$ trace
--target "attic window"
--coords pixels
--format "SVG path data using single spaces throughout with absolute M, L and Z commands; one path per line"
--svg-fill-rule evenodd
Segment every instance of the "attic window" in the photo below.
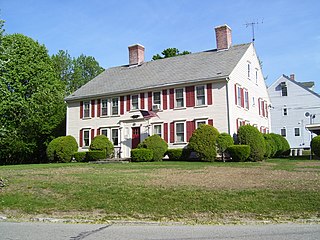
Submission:
M 281 85 L 281 96 L 287 96 L 287 86 L 285 82 L 281 82 L 280 87 Z

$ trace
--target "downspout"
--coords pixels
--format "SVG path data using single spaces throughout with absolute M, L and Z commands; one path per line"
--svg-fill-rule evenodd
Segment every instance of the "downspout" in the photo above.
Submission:
M 231 135 L 230 126 L 230 118 L 229 103 L 229 97 L 228 93 L 229 95 L 228 84 L 230 79 L 229 78 L 228 76 L 226 79 L 227 84 L 226 82 L 226 95 L 227 111 L 227 122 L 228 130 L 228 134 Z

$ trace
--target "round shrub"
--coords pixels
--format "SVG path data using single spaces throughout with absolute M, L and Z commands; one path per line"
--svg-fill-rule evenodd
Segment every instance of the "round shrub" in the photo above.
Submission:
M 216 142 L 219 135 L 219 134 L 218 130 L 214 127 L 210 125 L 204 124 L 202 124 L 201 126 L 194 131 L 189 141 L 188 148 L 189 151 L 191 151 L 195 152 L 200 161 L 214 161 L 216 157 L 217 153 L 216 146 Z
M 290 154 L 290 146 L 286 138 L 282 136 L 281 135 L 282 147 L 282 154 L 280 155 L 285 156 L 289 156 Z
M 106 151 L 104 150 L 91 150 L 86 152 L 86 158 L 85 156 L 86 161 L 97 161 L 102 159 L 106 159 Z
M 75 154 L 74 152 L 74 157 L 77 162 L 85 162 L 86 160 L 86 152 L 76 152 Z
M 256 127 L 249 125 L 244 125 L 239 128 L 238 132 L 238 136 L 239 144 L 244 145 L 249 145 L 250 147 L 250 155 L 248 159 L 251 161 L 261 161 L 264 159 L 264 155 L 266 150 L 265 141 L 263 136 Z
M 264 156 L 267 158 L 270 158 L 274 157 L 277 151 L 277 148 L 276 143 L 273 138 L 270 134 L 263 134 L 265 140 L 266 146 L 266 151 Z
M 220 156 L 221 154 L 222 160 L 224 160 L 224 154 L 228 147 L 234 145 L 234 141 L 232 137 L 227 133 L 222 133 L 218 136 L 217 141 L 217 146 Z
M 169 149 L 167 150 L 167 154 L 169 158 L 170 161 L 179 161 L 183 160 L 184 149 L 180 148 L 175 148 L 177 149 Z
M 227 151 L 230 155 L 232 159 L 232 161 L 241 162 L 246 161 L 250 155 L 250 146 L 248 145 L 234 145 L 229 147 L 228 147 Z
M 168 149 L 168 146 L 166 142 L 158 135 L 154 134 L 154 135 L 148 137 L 138 145 L 138 148 L 145 148 L 153 151 L 153 156 L 152 160 L 155 161 L 162 161 L 163 158 Z
M 131 150 L 131 161 L 134 162 L 148 162 L 152 161 L 153 157 L 153 151 L 149 149 L 143 148 L 136 148 Z
M 271 135 L 276 144 L 277 150 L 275 155 L 274 155 L 275 157 L 288 156 L 290 153 L 290 146 L 287 140 L 282 136 L 278 134 L 272 133 L 270 133 L 270 137 Z
M 112 142 L 104 135 L 99 135 L 95 137 L 94 137 L 90 145 L 89 149 L 92 150 L 102 150 L 106 151 L 106 158 L 108 158 L 112 156 L 114 152 L 114 147 Z
M 52 140 L 49 144 L 47 148 L 47 155 L 49 162 L 69 162 L 71 161 L 74 154 L 78 149 L 78 145 L 74 137 L 70 136 L 63 136 Z
M 320 157 L 320 135 L 317 136 L 313 138 L 312 137 L 311 146 L 312 153 L 313 153 L 318 157 Z

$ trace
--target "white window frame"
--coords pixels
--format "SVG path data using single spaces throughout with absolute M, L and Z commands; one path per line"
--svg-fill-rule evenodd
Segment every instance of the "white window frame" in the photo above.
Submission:
M 108 140 L 109 138 L 110 140 L 109 135 L 110 130 L 107 128 L 101 128 L 100 131 L 101 136 L 102 135 L 106 135 L 104 136 L 108 137 Z M 104 131 L 106 131 L 106 134 L 103 134 Z
M 88 148 L 90 146 L 91 138 L 91 129 L 83 129 L 82 132 L 82 142 L 83 140 L 82 144 L 83 148 Z M 88 137 L 89 138 L 85 138 L 86 133 L 88 133 Z M 88 144 L 86 144 L 86 139 L 87 139 Z
M 288 136 L 287 135 L 287 131 L 285 127 L 284 127 L 280 129 L 280 135 L 284 137 Z M 283 134 L 282 130 L 283 131 L 284 129 L 284 136 Z
M 199 120 L 195 120 L 195 127 L 196 129 L 200 127 L 201 124 L 208 124 L 208 120 L 206 119 L 197 119 Z
M 153 134 L 157 134 L 158 135 L 162 138 L 163 138 L 163 124 L 153 124 L 152 128 Z M 160 125 L 160 135 L 157 131 L 156 133 L 156 126 L 159 127 Z
M 105 98 L 103 99 L 101 99 L 101 112 L 100 116 L 108 116 L 109 114 L 109 99 Z M 104 111 L 102 110 L 106 109 L 106 113 L 104 115 Z M 103 104 L 104 105 L 104 101 L 106 105 L 104 108 Z
M 186 105 L 185 100 L 185 89 L 183 88 L 177 88 L 175 89 L 174 90 L 174 94 L 175 108 L 185 108 Z M 180 99 L 182 98 L 182 106 L 177 106 L 177 91 L 180 90 L 182 91 L 182 97 L 178 99 Z
M 152 104 L 154 105 L 159 104 L 161 109 L 162 109 L 162 92 L 160 91 L 156 91 L 152 93 Z M 159 94 L 159 101 L 156 102 L 155 99 L 155 94 Z
M 248 90 L 244 88 L 243 90 L 244 92 L 244 107 L 245 109 L 249 109 L 249 95 Z
M 251 63 L 249 62 L 247 62 L 247 77 L 250 81 L 251 77 Z
M 90 118 L 91 106 L 90 101 L 83 101 L 83 118 Z
M 257 85 L 258 83 L 258 69 L 256 67 L 255 72 L 255 79 Z
M 111 105 L 110 103 L 111 107 L 111 114 L 112 116 L 116 116 L 119 115 L 119 97 L 112 97 L 111 100 Z M 114 104 L 114 100 L 117 99 L 117 113 L 114 113 L 114 108 L 115 108 Z
M 116 147 L 120 145 L 120 139 L 119 132 L 119 128 L 110 128 L 110 136 L 111 142 L 112 142 L 115 147 L 116 145 Z M 113 131 L 117 131 L 117 138 L 118 142 L 119 143 L 115 144 L 113 133 Z
M 186 141 L 186 122 L 184 121 L 176 121 L 178 122 L 174 122 L 174 142 L 177 143 L 185 143 Z M 183 124 L 183 139 L 182 141 L 178 141 L 177 130 L 177 125 L 179 124 Z
M 133 94 L 135 95 L 130 95 L 131 103 L 131 109 L 132 111 L 139 110 L 140 107 L 139 94 Z M 136 98 L 136 102 L 132 101 Z
M 207 105 L 207 90 L 205 85 L 197 85 L 199 86 L 195 86 L 195 106 L 203 106 Z M 201 88 L 199 87 L 203 88 L 203 96 L 201 95 L 199 96 L 198 93 L 198 88 Z M 200 98 L 203 98 L 204 102 L 203 104 L 198 104 L 198 97 L 202 97 Z
M 296 137 L 300 137 L 301 133 L 301 131 L 299 127 L 295 127 L 294 130 L 294 136 Z M 298 135 L 296 131 L 296 130 L 298 130 Z
M 287 107 L 283 107 L 282 110 L 282 115 L 284 116 L 288 116 L 288 108 Z

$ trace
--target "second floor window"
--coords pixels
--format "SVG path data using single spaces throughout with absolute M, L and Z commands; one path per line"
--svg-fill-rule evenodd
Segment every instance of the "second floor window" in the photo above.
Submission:
M 132 95 L 131 98 L 131 102 L 132 110 L 136 110 L 139 109 L 139 100 L 138 95 Z
M 182 87 L 181 89 L 175 89 L 175 107 L 177 108 L 184 107 L 184 95 Z
M 249 109 L 249 98 L 248 91 L 246 90 L 244 90 L 244 105 L 246 106 L 243 106 L 247 109 Z
M 83 102 L 83 117 L 86 118 L 90 117 L 90 101 L 87 101 Z
M 153 92 L 153 104 L 157 104 L 161 105 L 161 93 L 159 92 Z
M 119 144 L 119 130 L 117 129 L 111 129 L 111 138 L 114 146 L 118 146 Z
M 101 115 L 103 116 L 107 116 L 108 114 L 108 103 L 107 99 L 103 99 L 101 103 Z
M 205 105 L 205 87 L 203 86 L 196 86 L 196 105 L 198 106 Z
M 280 134 L 282 135 L 280 136 L 286 137 L 286 128 L 282 128 Z
M 119 99 L 117 98 L 112 98 L 112 115 L 118 115 L 119 113 Z

